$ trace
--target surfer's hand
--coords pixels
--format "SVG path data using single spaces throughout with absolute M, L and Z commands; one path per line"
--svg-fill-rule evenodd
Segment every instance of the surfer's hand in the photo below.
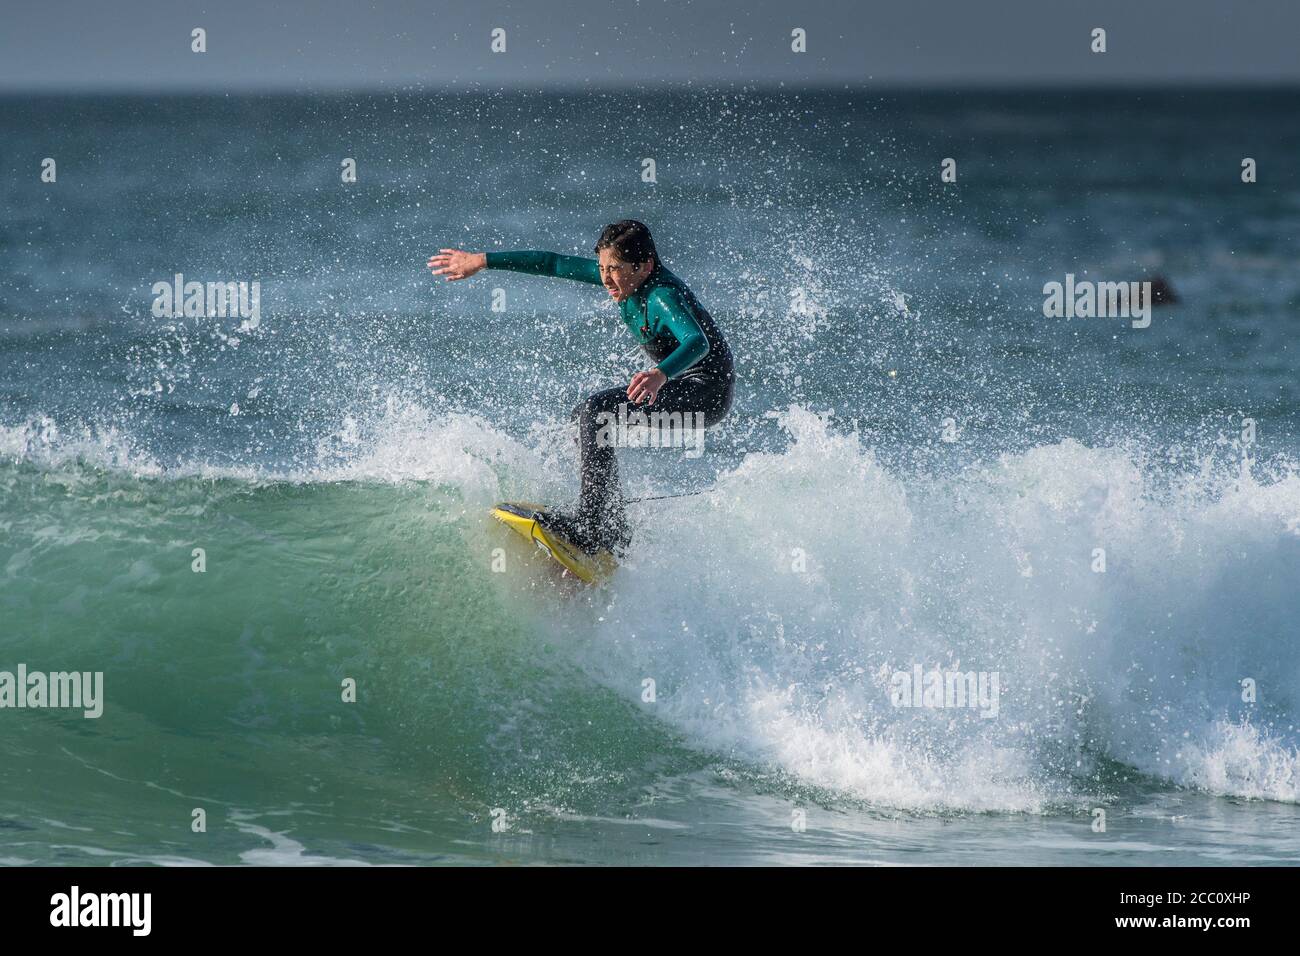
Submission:
M 485 253 L 473 253 L 455 249 L 443 248 L 426 263 L 434 275 L 447 275 L 447 282 L 468 278 L 487 266 L 487 258 Z
M 627 392 L 627 397 L 635 403 L 639 404 L 644 400 L 653 405 L 659 391 L 667 380 L 667 376 L 660 370 L 656 368 L 651 370 L 638 372 L 632 379 Z

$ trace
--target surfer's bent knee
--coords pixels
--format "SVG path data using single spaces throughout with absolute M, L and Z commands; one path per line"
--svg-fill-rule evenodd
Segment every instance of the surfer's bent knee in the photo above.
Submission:
M 612 388 L 597 392 L 587 396 L 571 410 L 571 421 L 579 425 L 585 420 L 595 424 L 597 415 L 603 412 L 611 412 L 616 410 L 619 401 L 627 401 L 625 391 L 621 388 Z

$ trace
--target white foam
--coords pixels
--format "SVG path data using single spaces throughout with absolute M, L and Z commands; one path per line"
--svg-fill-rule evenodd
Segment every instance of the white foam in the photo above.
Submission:
M 1292 473 L 1263 484 L 1249 474 L 1194 475 L 1173 483 L 1121 448 L 1091 449 L 1067 440 L 941 478 L 890 476 L 856 437 L 834 432 L 825 419 L 795 408 L 781 419 L 793 442 L 784 454 L 752 454 L 708 495 L 667 502 L 639 532 L 636 557 L 589 615 L 589 636 L 574 643 L 588 673 L 637 700 L 645 677 L 655 679 L 660 699 L 648 707 L 702 745 L 767 761 L 805 781 L 898 807 L 1024 810 L 1098 800 L 1105 788 L 1088 777 L 1097 757 L 1107 757 L 1176 783 L 1241 796 L 1296 801 L 1295 687 L 1300 656 L 1293 640 L 1300 572 L 1300 480 Z M 996 720 L 968 711 L 893 708 L 886 675 L 915 666 L 1000 673 L 1002 703 Z M 1240 700 L 1245 678 L 1259 682 L 1259 703 Z M 1106 548 L 1107 571 L 1093 572 L 1093 548 Z M 571 608 L 557 613 L 556 628 L 572 628 Z

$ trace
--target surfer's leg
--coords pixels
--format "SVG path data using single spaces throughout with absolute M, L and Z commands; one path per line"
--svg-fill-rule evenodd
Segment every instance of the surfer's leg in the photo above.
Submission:
M 624 501 L 619 482 L 614 442 L 607 439 L 613 430 L 604 427 L 617 418 L 619 405 L 627 401 L 626 388 L 615 387 L 591 395 L 573 410 L 572 417 L 578 427 L 581 491 L 576 518 L 583 531 L 602 545 L 625 544 L 628 537 L 624 509 Z
M 626 415 L 638 412 L 649 413 L 681 414 L 684 427 L 712 426 L 725 417 L 732 403 L 735 379 L 729 374 L 724 376 L 686 376 L 666 383 L 660 390 L 653 405 L 636 405 L 628 401 L 625 387 L 616 387 L 592 394 L 573 410 L 572 417 L 577 426 L 581 481 L 581 492 L 577 511 L 571 522 L 561 515 L 557 527 L 578 545 L 588 549 L 625 547 L 631 539 L 618 475 L 614 437 L 621 406 L 627 405 Z
M 734 391 L 734 378 L 730 376 L 702 376 L 694 377 L 689 375 L 664 384 L 652 405 L 643 405 L 638 407 L 648 414 L 656 412 L 681 414 L 684 427 L 690 428 L 698 424 L 704 427 L 715 425 L 725 417 L 731 407 Z

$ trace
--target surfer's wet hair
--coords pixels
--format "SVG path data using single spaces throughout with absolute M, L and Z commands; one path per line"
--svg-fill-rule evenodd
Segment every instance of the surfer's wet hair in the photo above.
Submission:
M 619 260 L 636 265 L 646 262 L 651 258 L 659 259 L 648 226 L 638 221 L 629 219 L 610 224 L 605 227 L 595 247 L 597 255 L 604 248 L 610 248 Z

